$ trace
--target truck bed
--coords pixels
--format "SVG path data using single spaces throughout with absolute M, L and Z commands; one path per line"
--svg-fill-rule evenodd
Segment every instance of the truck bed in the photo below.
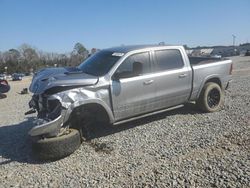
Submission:
M 230 72 L 232 61 L 227 59 L 218 58 L 214 58 L 194 57 L 189 57 L 189 59 L 192 69 L 193 75 L 193 79 L 192 94 L 190 98 L 191 100 L 195 100 L 197 99 L 205 81 L 210 79 L 211 78 L 217 78 L 219 79 L 221 83 L 221 87 L 224 89 L 231 78 Z
M 224 58 L 208 57 L 189 57 L 190 64 L 193 66 L 203 64 L 212 63 L 222 61 L 226 60 Z

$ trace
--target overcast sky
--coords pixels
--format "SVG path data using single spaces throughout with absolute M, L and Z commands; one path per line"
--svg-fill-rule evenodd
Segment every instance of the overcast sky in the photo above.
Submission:
M 18 48 L 22 43 L 27 43 L 37 48 L 45 51 L 62 52 L 68 52 L 72 50 L 75 43 L 80 42 L 89 49 L 93 47 L 102 48 L 117 46 L 123 44 L 153 44 L 163 41 L 168 44 L 186 44 L 191 47 L 199 45 L 232 45 L 232 34 L 237 35 L 236 44 L 250 42 L 250 0 L 190 0 L 101 0 L 13 0 L 0 0 L 0 51 L 4 51 L 12 48 Z

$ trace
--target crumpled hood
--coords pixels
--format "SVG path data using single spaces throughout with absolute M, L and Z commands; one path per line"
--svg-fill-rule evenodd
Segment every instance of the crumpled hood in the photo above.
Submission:
M 84 72 L 78 71 L 80 70 L 74 67 L 72 68 L 46 68 L 41 70 L 34 75 L 32 82 L 29 88 L 30 91 L 35 94 L 41 94 L 48 89 L 55 87 L 62 86 L 60 87 L 74 86 L 78 87 L 79 86 L 93 85 L 97 83 L 98 81 L 98 77 L 83 73 Z

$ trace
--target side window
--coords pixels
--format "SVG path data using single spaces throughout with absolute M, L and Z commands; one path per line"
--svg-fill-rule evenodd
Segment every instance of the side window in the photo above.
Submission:
M 184 64 L 181 54 L 179 50 L 171 49 L 167 50 L 163 50 L 155 51 L 155 56 L 157 65 L 157 71 L 161 71 L 175 69 L 181 68 L 185 65 Z
M 146 74 L 150 72 L 150 63 L 149 52 L 144 52 L 142 53 L 134 54 L 125 59 L 115 72 L 119 73 L 121 76 L 122 77 L 132 77 L 137 76 L 142 74 Z

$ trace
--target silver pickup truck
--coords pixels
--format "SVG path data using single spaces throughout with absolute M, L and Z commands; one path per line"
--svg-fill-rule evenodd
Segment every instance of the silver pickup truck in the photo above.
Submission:
M 47 68 L 40 71 L 34 76 L 29 90 L 34 93 L 32 100 L 28 103 L 31 109 L 29 113 L 38 111 L 37 119 L 34 126 L 29 132 L 32 137 L 36 138 L 34 142 L 34 149 L 45 158 L 60 158 L 68 155 L 78 148 L 83 137 L 88 138 L 89 134 L 89 128 L 95 123 L 108 123 L 114 125 L 162 112 L 191 101 L 194 101 L 201 110 L 205 112 L 212 112 L 220 110 L 223 105 L 224 100 L 224 90 L 228 87 L 231 80 L 232 68 L 232 64 L 231 60 L 216 58 L 188 57 L 183 46 L 178 46 L 141 45 L 139 46 L 124 46 L 101 50 L 87 59 L 77 67 L 65 68 Z

